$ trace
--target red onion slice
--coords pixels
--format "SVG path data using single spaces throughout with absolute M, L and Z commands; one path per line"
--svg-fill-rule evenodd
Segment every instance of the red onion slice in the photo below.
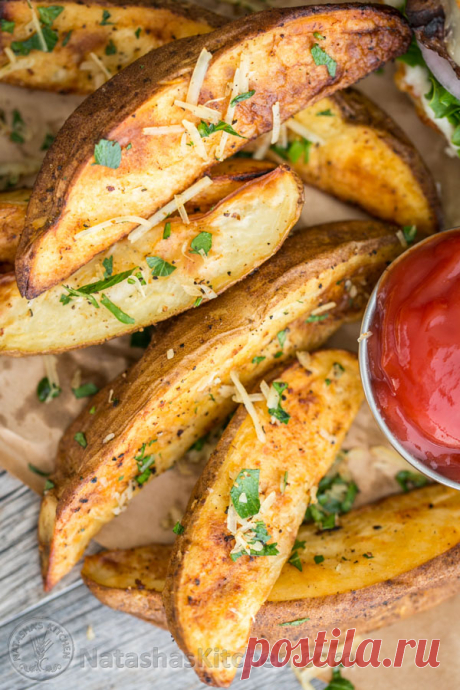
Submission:
M 435 77 L 448 92 L 460 100 L 460 81 L 448 60 L 440 56 L 436 52 L 425 47 L 421 42 L 417 41 L 417 42 L 427 66 L 431 71 Z

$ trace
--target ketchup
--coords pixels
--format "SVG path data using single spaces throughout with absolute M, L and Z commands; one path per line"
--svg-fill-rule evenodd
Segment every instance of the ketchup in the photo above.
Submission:
M 375 312 L 370 327 L 372 335 L 367 342 L 371 384 L 376 403 L 388 427 L 407 451 L 441 474 L 456 480 L 460 480 L 460 229 L 439 234 L 415 247 L 395 263 L 382 279 L 378 289 Z

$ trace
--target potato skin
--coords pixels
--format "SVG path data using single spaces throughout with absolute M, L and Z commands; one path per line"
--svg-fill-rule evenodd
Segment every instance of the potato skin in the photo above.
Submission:
M 257 614 L 251 635 L 260 638 L 265 637 L 272 644 L 283 636 L 295 644 L 302 638 L 309 637 L 312 641 L 320 630 L 330 631 L 337 626 L 343 632 L 354 627 L 360 635 L 391 624 L 396 621 L 435 606 L 460 590 L 460 555 L 459 534 L 451 517 L 453 508 L 456 515 L 460 509 L 460 498 L 454 490 L 437 484 L 405 494 L 398 494 L 350 512 L 350 516 L 360 519 L 373 515 L 378 510 L 389 511 L 390 515 L 411 505 L 414 512 L 410 522 L 417 523 L 417 506 L 432 505 L 432 512 L 436 515 L 438 504 L 448 501 L 449 507 L 439 519 L 443 530 L 452 530 L 451 547 L 440 552 L 434 543 L 432 557 L 425 562 L 396 575 L 392 572 L 378 582 L 363 588 L 357 576 L 356 585 L 347 591 L 314 598 L 288 599 L 273 602 L 270 596 Z M 172 547 L 154 545 L 126 551 L 111 551 L 86 558 L 82 574 L 85 583 L 96 597 L 104 604 L 139 617 L 161 627 L 166 627 L 166 616 L 161 607 L 161 587 Z M 285 626 L 280 624 L 309 616 L 310 621 L 296 626 Z M 155 582 L 154 590 L 145 576 L 146 571 Z M 285 564 L 282 574 L 292 567 Z M 282 596 L 282 583 L 277 595 Z M 387 547 L 391 549 L 391 541 Z
M 239 407 L 209 460 L 193 491 L 181 524 L 184 530 L 175 541 L 163 592 L 163 599 L 170 631 L 187 657 L 193 659 L 194 669 L 201 681 L 226 688 L 232 681 L 237 669 L 215 664 L 209 666 L 200 659 L 199 650 L 211 648 L 233 655 L 245 650 L 254 617 L 268 596 L 290 554 L 309 501 L 309 496 L 332 465 L 343 440 L 363 400 L 363 394 L 356 355 L 344 351 L 326 349 L 311 354 L 307 370 L 298 362 L 272 373 L 267 381 L 280 380 L 287 384 L 282 406 L 291 416 L 286 425 L 271 423 L 266 401 L 253 403 L 265 432 L 265 442 L 258 440 L 253 423 L 244 406 Z M 235 543 L 227 526 L 227 512 L 231 503 L 230 492 L 238 473 L 247 468 L 260 470 L 260 502 L 274 492 L 276 498 L 270 509 L 260 517 L 277 548 L 279 554 L 261 557 L 242 556 L 233 562 L 230 555 Z M 333 367 L 338 364 L 342 369 L 340 378 L 335 378 Z M 281 493 L 280 482 L 287 471 L 286 488 Z
M 250 139 L 270 130 L 273 124 L 272 105 L 279 99 L 281 121 L 286 119 L 316 100 L 350 84 L 406 50 L 410 39 L 408 27 L 399 13 L 388 7 L 349 4 L 272 10 L 242 18 L 209 34 L 175 41 L 152 51 L 125 69 L 88 98 L 69 118 L 47 153 L 33 191 L 16 261 L 17 282 L 22 295 L 30 299 L 64 279 L 96 254 L 128 234 L 134 226 L 130 224 L 116 225 L 95 236 L 75 239 L 76 231 L 126 213 L 126 209 L 141 217 L 149 216 L 204 174 L 214 160 L 220 138 L 215 135 L 204 139 L 210 160 L 203 161 L 193 148 L 184 159 L 180 149 L 180 137 L 175 136 L 174 145 L 163 138 L 143 136 L 142 129 L 147 126 L 181 122 L 185 114 L 171 102 L 186 97 L 190 73 L 202 49 L 206 48 L 214 55 L 200 94 L 200 103 L 225 95 L 225 84 L 232 79 L 235 62 L 242 49 L 256 62 L 257 83 L 255 96 L 237 106 L 234 125 L 236 131 Z M 122 149 L 122 163 L 116 170 L 94 164 L 94 147 L 102 138 L 118 142 Z M 338 64 L 333 78 L 324 65 L 315 65 L 310 50 L 315 43 L 314 31 L 324 31 L 329 35 L 322 48 L 330 53 Z M 244 145 L 245 139 L 229 137 L 223 156 L 228 157 Z M 299 80 L 299 69 L 308 72 L 308 79 Z M 218 108 L 222 117 L 227 101 L 221 101 Z M 144 194 L 134 192 L 140 186 L 148 191 Z M 285 88 L 286 81 L 292 82 L 292 87 Z M 133 192 L 119 193 L 132 187 Z M 109 194 L 106 187 L 115 187 Z M 148 179 L 143 173 L 148 168 Z
M 460 80 L 460 67 L 452 58 L 447 50 L 446 41 L 446 17 L 442 2 L 439 0 L 408 0 L 405 7 L 405 13 L 417 39 L 421 43 L 427 48 L 435 52 L 441 57 L 447 60 L 459 78 Z
M 190 36 L 208 32 L 225 24 L 225 19 L 194 4 L 175 0 L 95 0 L 87 1 L 63 0 L 58 3 L 64 10 L 53 23 L 53 28 L 58 34 L 58 42 L 50 53 L 34 50 L 30 54 L 34 64 L 29 68 L 17 70 L 0 77 L 0 81 L 18 86 L 64 93 L 91 94 L 106 78 L 92 61 L 90 55 L 91 51 L 102 61 L 110 73 L 114 74 L 146 53 L 168 42 Z M 31 12 L 24 0 L 0 0 L 0 18 L 15 22 L 14 33 L 0 32 L 0 70 L 10 63 L 3 50 L 11 46 L 12 41 L 22 41 L 30 37 L 25 29 L 31 18 Z M 55 6 L 57 2 L 39 2 L 39 7 Z M 106 23 L 102 23 L 104 10 L 109 12 L 110 16 Z M 89 70 L 80 68 L 84 62 L 95 68 Z M 109 40 L 113 46 L 110 53 Z
M 356 204 L 375 217 L 404 226 L 416 225 L 421 237 L 442 230 L 443 223 L 441 206 L 434 181 L 430 172 L 416 149 L 398 125 L 382 110 L 364 95 L 355 89 L 345 89 L 298 113 L 295 119 L 324 140 L 324 144 L 310 147 L 308 163 L 301 158 L 292 166 L 304 181 L 347 202 Z M 290 132 L 289 141 L 300 137 Z M 320 115 L 329 111 L 332 115 Z
M 386 265 L 400 253 L 402 248 L 395 236 L 395 229 L 376 222 L 350 222 L 325 225 L 296 233 L 275 256 L 250 277 L 214 300 L 158 328 L 151 345 L 139 363 L 96 395 L 63 436 L 58 453 L 54 488 L 45 494 L 39 520 L 39 530 L 45 586 L 49 590 L 79 559 L 89 541 L 112 516 L 117 503 L 115 492 L 122 493 L 137 474 L 136 455 L 143 444 L 155 440 L 156 473 L 166 470 L 198 439 L 224 420 L 235 406 L 229 398 L 223 398 L 218 384 L 212 385 L 211 378 L 219 372 L 222 384 L 229 383 L 229 368 L 237 368 L 244 385 L 249 385 L 273 366 L 292 357 L 297 349 L 316 349 L 345 320 L 359 318 L 370 291 Z M 337 305 L 324 320 L 306 323 L 306 318 L 318 306 L 332 301 Z M 280 348 L 275 334 L 288 326 L 291 330 L 291 336 L 280 360 L 273 357 Z M 348 279 L 356 284 L 358 294 L 351 304 L 345 285 Z M 73 438 L 78 431 L 85 433 L 88 445 L 85 450 Z M 115 407 L 107 402 L 110 388 L 114 399 L 121 402 Z M 252 363 L 253 357 L 262 354 L 267 358 L 258 365 Z M 104 444 L 105 436 L 116 431 L 115 438 Z M 172 348 L 175 353 L 174 359 L 167 359 L 166 352 Z M 167 413 L 174 401 L 174 414 Z M 96 413 L 88 414 L 94 404 Z M 92 518 L 97 510 L 98 523 Z

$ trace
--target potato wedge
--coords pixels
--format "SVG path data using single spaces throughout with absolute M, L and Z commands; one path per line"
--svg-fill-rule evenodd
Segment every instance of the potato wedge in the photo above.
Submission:
M 149 51 L 171 41 L 211 31 L 225 23 L 224 19 L 194 4 L 173 0 L 93 0 L 85 2 L 66 0 L 55 2 L 32 2 L 44 30 L 49 52 L 44 52 L 41 48 L 35 28 L 31 28 L 32 12 L 25 0 L 1 0 L 0 5 L 0 17 L 3 29 L 0 33 L 0 81 L 24 87 L 67 93 L 89 94 L 99 87 L 110 77 Z M 6 49 L 12 50 L 17 57 L 17 62 L 10 62 Z M 63 8 L 53 19 L 55 12 L 49 8 Z
M 272 382 L 268 399 L 253 403 L 258 420 L 265 433 L 262 438 L 245 406 L 240 406 L 210 458 L 193 492 L 181 523 L 183 530 L 175 542 L 163 592 L 163 598 L 169 630 L 203 682 L 226 688 L 235 677 L 236 667 L 222 662 L 222 653 L 232 656 L 245 651 L 254 617 L 268 596 L 291 552 L 313 490 L 332 465 L 348 430 L 364 398 L 356 355 L 338 350 L 323 350 L 309 356 L 307 369 L 297 362 L 278 372 Z M 199 652 L 211 647 L 217 652 L 209 665 Z
M 158 328 L 149 349 L 136 365 L 92 398 L 91 403 L 67 430 L 60 444 L 52 489 L 44 495 L 39 522 L 39 537 L 45 586 L 48 590 L 68 572 L 81 556 L 90 540 L 105 523 L 113 519 L 122 495 L 127 496 L 141 487 L 146 479 L 167 469 L 198 439 L 220 424 L 235 407 L 224 386 L 231 384 L 230 371 L 237 370 L 244 386 L 250 386 L 276 364 L 286 361 L 299 349 L 315 349 L 346 320 L 358 318 L 373 286 L 384 268 L 402 249 L 393 228 L 380 223 L 355 221 L 325 225 L 299 232 L 287 240 L 281 250 L 255 273 L 217 299 Z M 276 334 L 289 328 L 282 350 Z M 84 449 L 75 439 L 75 434 L 84 434 Z M 151 460 L 147 477 L 141 469 Z M 354 284 L 353 299 L 348 294 Z
M 0 264 L 4 266 L 5 270 L 14 266 L 14 264 L 19 237 L 23 229 L 27 205 L 31 192 L 25 188 L 17 190 L 0 193 Z
M 139 223 L 116 223 L 83 236 L 79 232 L 130 214 L 145 220 L 157 212 L 164 218 L 163 207 L 204 175 L 211 165 L 232 155 L 250 139 L 272 129 L 278 109 L 280 121 L 284 121 L 303 108 L 338 89 L 346 87 L 407 48 L 410 34 L 405 21 L 398 12 L 388 7 L 345 4 L 271 10 L 243 18 L 211 33 L 164 45 L 125 69 L 87 99 L 69 118 L 47 153 L 32 194 L 16 261 L 16 277 L 21 294 L 30 299 L 64 280 L 93 257 L 127 235 Z M 199 106 L 213 101 L 203 117 L 223 122 L 232 98 L 226 87 L 233 82 L 238 66 L 254 96 L 238 103 L 232 116 L 232 126 L 237 135 L 208 130 L 202 139 L 196 129 L 202 117 L 176 104 L 186 102 L 189 86 L 195 89 L 196 77 L 190 78 L 204 48 L 213 55 L 199 93 Z M 144 133 L 144 128 L 173 125 L 180 128 L 178 132 L 152 136 Z M 181 134 L 185 123 L 195 131 L 196 145 L 189 147 Z M 320 48 L 314 35 L 317 31 L 326 36 Z
M 295 644 L 301 638 L 314 639 L 318 631 L 338 627 L 343 631 L 356 627 L 358 633 L 364 634 L 436 605 L 458 591 L 460 586 L 460 532 L 459 528 L 460 496 L 457 491 L 441 485 L 431 486 L 386 498 L 378 502 L 352 511 L 341 517 L 341 530 L 320 532 L 312 525 L 302 525 L 297 538 L 306 542 L 305 550 L 301 553 L 302 573 L 287 563 L 265 603 L 256 616 L 252 632 L 254 636 L 267 638 L 272 644 L 283 636 Z M 167 624 L 161 596 L 172 545 L 153 545 L 136 549 L 103 552 L 86 558 L 82 572 L 83 581 L 101 602 L 115 609 L 129 613 L 164 628 Z M 324 555 L 325 559 L 321 564 L 314 563 L 314 555 Z M 347 562 L 341 558 L 353 554 Z M 361 556 L 370 552 L 372 559 Z
M 420 237 L 442 230 L 442 211 L 433 177 L 416 149 L 396 123 L 372 101 L 355 89 L 347 89 L 320 101 L 297 114 L 293 119 L 320 142 L 309 146 L 307 157 L 299 144 L 304 139 L 289 129 L 288 134 L 289 148 L 285 150 L 278 146 L 276 160 L 291 158 L 291 165 L 305 182 L 348 202 L 358 205 L 373 216 L 403 226 L 416 225 Z
M 212 200 L 213 208 L 205 213 L 190 215 L 190 222 L 186 225 L 179 216 L 172 217 L 153 228 L 133 245 L 126 238 L 93 259 L 74 274 L 62 285 L 54 287 L 31 302 L 21 296 L 13 275 L 0 277 L 0 353 L 15 356 L 60 351 L 92 345 L 164 320 L 216 296 L 259 266 L 277 251 L 298 219 L 303 205 L 303 185 L 297 174 L 284 165 L 260 177 L 243 164 L 240 178 L 253 178 L 244 184 L 236 173 L 218 177 L 222 183 L 200 201 L 205 207 Z M 200 237 L 206 237 L 212 245 L 199 254 L 195 244 Z M 215 194 L 220 190 L 225 193 L 232 187 L 236 190 L 218 201 Z M 82 293 L 94 284 L 91 301 Z

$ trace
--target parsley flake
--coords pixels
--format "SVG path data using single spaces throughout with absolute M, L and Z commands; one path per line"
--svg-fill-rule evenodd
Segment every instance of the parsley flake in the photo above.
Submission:
M 101 297 L 101 304 L 113 314 L 117 320 L 125 324 L 135 324 L 135 319 L 130 316 L 123 311 L 116 305 L 104 294 Z
M 207 257 L 211 249 L 213 237 L 211 233 L 203 231 L 193 238 L 191 242 L 191 246 L 190 253 L 199 254 L 203 251 Z
M 305 622 L 309 621 L 311 619 L 308 617 L 304 618 L 301 618 L 277 624 L 281 627 L 288 626 L 297 626 L 302 624 Z
M 103 10 L 103 17 L 101 22 L 100 23 L 101 26 L 112 25 L 113 25 L 113 22 L 109 22 L 108 20 L 110 19 L 111 15 L 109 11 L 107 10 Z
M 207 137 L 216 132 L 221 131 L 227 132 L 227 133 L 237 137 L 246 139 L 247 138 L 235 131 L 231 124 L 226 123 L 222 120 L 216 125 L 207 123 L 203 121 L 200 122 L 197 127 L 201 138 Z
M 230 105 L 232 107 L 241 102 L 249 99 L 255 94 L 255 90 L 250 90 L 250 91 L 237 95 L 236 97 L 231 100 Z
M 97 145 L 96 143 L 94 150 L 95 164 L 114 169 L 120 168 L 122 153 L 120 144 L 116 141 L 101 139 Z
M 327 67 L 328 72 L 330 76 L 334 78 L 336 75 L 336 71 L 337 65 L 336 61 L 323 50 L 318 44 L 314 44 L 311 49 L 311 53 L 314 61 L 317 66 L 323 65 Z
M 152 276 L 157 277 L 166 277 L 170 275 L 175 271 L 177 267 L 169 263 L 160 257 L 156 256 L 151 257 L 146 257 L 146 261 L 148 265 L 152 270 Z
M 1 31 L 6 32 L 12 34 L 14 33 L 15 26 L 15 22 L 2 19 L 0 23 L 0 27 Z
M 105 257 L 102 263 L 102 264 L 104 268 L 104 279 L 110 278 L 112 276 L 113 272 L 113 255 L 109 256 L 111 257 Z
M 53 383 L 51 384 L 48 377 L 44 377 L 39 381 L 37 388 L 37 396 L 40 402 L 47 403 L 53 399 L 59 396 L 61 392 L 61 388 L 57 386 Z
M 164 227 L 163 235 L 163 239 L 168 239 L 171 235 L 171 223 L 169 222 L 167 222 Z
M 283 392 L 288 388 L 288 384 L 284 382 L 275 381 L 271 384 L 279 396 L 279 400 L 277 408 L 269 408 L 268 411 L 270 415 L 274 417 L 279 421 L 287 425 L 290 419 L 290 415 L 282 407 L 282 396 Z
M 85 397 L 89 397 L 94 395 L 100 390 L 93 382 L 89 382 L 82 385 L 77 388 L 72 389 L 75 398 L 80 399 Z
M 257 514 L 260 510 L 259 487 L 259 478 L 260 470 L 252 469 L 242 469 L 239 473 L 230 492 L 230 496 L 234 507 L 239 517 L 245 519 Z M 244 493 L 246 501 L 242 502 L 240 499 Z
M 173 530 L 172 530 L 176 535 L 180 535 L 184 533 L 185 529 L 178 520 L 173 528 Z
M 82 448 L 86 448 L 88 444 L 84 432 L 77 432 L 74 437 L 74 439 Z

